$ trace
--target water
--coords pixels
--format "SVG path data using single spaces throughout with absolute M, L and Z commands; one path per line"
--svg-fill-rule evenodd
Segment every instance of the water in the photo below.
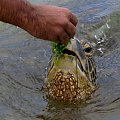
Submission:
M 120 43 L 119 39 L 120 35 L 119 26 L 119 21 L 120 16 L 118 11 L 120 11 L 119 7 L 120 5 L 120 0 L 60 0 L 62 1 L 54 0 L 31 0 L 32 2 L 37 3 L 47 3 L 67 7 L 76 14 L 79 20 L 79 23 L 77 27 L 77 36 L 87 38 L 92 43 L 95 48 L 96 54 L 95 59 L 97 66 L 98 79 L 97 80 L 98 88 L 95 93 L 91 97 L 91 99 L 87 100 L 84 104 L 67 106 L 68 105 L 59 105 L 56 103 L 50 102 L 47 101 L 43 92 L 44 78 L 45 73 L 47 64 L 49 60 L 51 54 L 50 49 L 50 43 L 46 41 L 36 39 L 21 29 L 11 25 L 0 23 L 0 120 L 94 120 L 120 120 L 120 62 Z M 109 22 L 109 20 L 115 21 L 117 22 Z

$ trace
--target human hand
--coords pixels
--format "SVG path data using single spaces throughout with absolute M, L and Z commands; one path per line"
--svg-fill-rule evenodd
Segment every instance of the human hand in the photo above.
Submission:
M 77 22 L 77 17 L 66 8 L 59 7 L 48 5 L 34 5 L 34 9 L 31 13 L 31 16 L 28 21 L 29 21 L 27 27 L 25 28 L 29 33 L 38 38 L 40 38 L 46 40 L 52 41 L 60 43 L 65 44 L 75 35 Z

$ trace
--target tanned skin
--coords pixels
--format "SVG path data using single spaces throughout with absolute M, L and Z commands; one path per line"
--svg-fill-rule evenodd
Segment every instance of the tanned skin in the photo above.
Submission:
M 23 0 L 0 0 L 0 21 L 1 21 L 12 24 L 18 26 L 28 32 L 32 35 L 38 38 L 51 41 L 60 42 L 64 44 L 66 44 L 69 40 L 71 38 L 75 35 L 76 29 L 77 19 L 75 15 L 66 8 L 59 7 L 55 6 L 47 5 L 40 4 L 42 5 L 36 5 L 32 4 L 27 1 Z

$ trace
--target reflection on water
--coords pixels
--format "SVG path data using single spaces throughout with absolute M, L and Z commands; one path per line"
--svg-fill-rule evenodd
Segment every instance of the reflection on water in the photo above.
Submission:
M 117 10 L 120 5 L 120 0 L 100 0 L 102 1 L 96 0 L 62 0 L 59 4 L 57 0 L 47 0 L 45 1 L 39 0 L 30 1 L 40 3 L 45 3 L 56 4 L 60 6 L 64 6 L 69 8 L 78 16 L 79 22 L 77 32 L 78 37 L 84 37 L 90 40 L 90 42 L 94 45 L 96 50 L 96 54 L 95 58 L 97 66 L 98 77 L 97 81 L 99 86 L 95 93 L 91 97 L 91 99 L 87 100 L 84 104 L 68 105 L 58 104 L 52 101 L 48 101 L 45 97 L 43 89 L 44 84 L 44 80 L 46 68 L 51 54 L 49 42 L 38 40 L 28 34 L 22 30 L 11 25 L 0 23 L 0 120 L 94 120 L 119 120 L 120 118 L 120 62 L 119 64 L 120 58 L 120 43 L 119 38 L 120 34 L 119 27 L 120 17 L 119 12 L 112 13 Z M 102 51 L 102 56 L 100 56 Z M 111 17 L 108 15 L 111 14 Z

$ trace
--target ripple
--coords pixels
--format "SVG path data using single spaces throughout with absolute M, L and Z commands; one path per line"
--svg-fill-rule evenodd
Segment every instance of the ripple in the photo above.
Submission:
M 111 13 L 119 9 L 120 0 L 112 1 L 114 0 L 85 0 L 87 1 L 81 0 L 65 0 L 57 2 L 53 0 L 48 1 L 38 0 L 31 2 L 42 3 L 46 3 L 55 4 L 69 8 L 78 16 L 79 22 L 77 33 L 80 38 L 87 38 L 93 45 L 96 51 L 95 62 L 96 60 L 98 79 L 97 77 L 98 88 L 89 100 L 85 101 L 85 104 L 67 105 L 66 104 L 62 105 L 54 102 L 51 102 L 45 98 L 45 95 L 43 90 L 45 73 L 46 67 L 48 63 L 51 53 L 50 43 L 42 40 L 37 39 L 33 37 L 21 29 L 11 25 L 0 23 L 0 120 L 39 120 L 44 119 L 53 120 L 57 119 L 62 120 L 92 120 L 94 117 L 94 120 L 111 120 L 120 119 L 120 93 L 119 95 L 120 87 L 120 62 L 120 44 L 119 40 L 120 36 L 119 25 L 120 24 L 119 17 L 119 12 Z M 109 24 L 109 19 L 110 20 L 115 21 Z M 112 20 L 113 18 L 118 18 L 114 20 Z

